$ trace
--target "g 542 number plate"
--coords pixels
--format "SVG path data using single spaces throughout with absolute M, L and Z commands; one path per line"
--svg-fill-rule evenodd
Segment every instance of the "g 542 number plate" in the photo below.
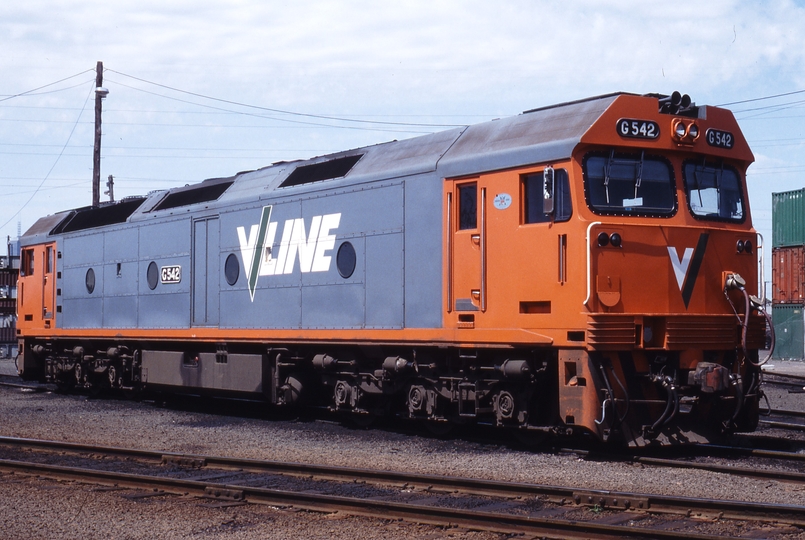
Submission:
M 181 265 L 174 265 L 172 266 L 163 266 L 161 269 L 161 283 L 166 284 L 177 283 L 181 282 Z
M 653 121 L 626 118 L 618 120 L 616 129 L 619 135 L 623 137 L 647 139 L 657 139 L 660 134 L 660 129 L 657 123 Z
M 728 149 L 732 149 L 734 144 L 734 137 L 732 133 L 709 128 L 706 132 L 706 141 L 711 146 Z

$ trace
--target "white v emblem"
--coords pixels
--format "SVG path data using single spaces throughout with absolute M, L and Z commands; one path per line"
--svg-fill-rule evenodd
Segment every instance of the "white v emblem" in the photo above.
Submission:
M 667 248 L 678 285 L 681 291 L 684 283 L 691 260 L 695 248 L 686 248 L 683 255 L 680 260 L 675 247 L 668 246 Z

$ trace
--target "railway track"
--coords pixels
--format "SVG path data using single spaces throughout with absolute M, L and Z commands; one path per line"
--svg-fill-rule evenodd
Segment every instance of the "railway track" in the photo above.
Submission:
M 25 391 L 38 392 L 42 392 L 49 391 L 52 387 L 46 385 L 35 383 L 27 383 L 21 382 L 20 378 L 16 376 L 6 375 L 0 374 L 0 386 L 21 389 Z
M 764 372 L 763 377 L 763 384 L 766 385 L 787 387 L 793 393 L 805 393 L 805 377 L 796 375 Z
M 218 500 L 225 504 L 259 503 L 327 512 L 341 512 L 384 519 L 402 519 L 440 525 L 452 524 L 474 529 L 567 538 L 721 538 L 749 530 L 777 531 L 786 535 L 805 527 L 805 507 L 643 494 L 437 476 L 211 456 L 177 454 L 26 439 L 0 438 L 2 454 L 16 459 L 0 459 L 0 471 L 22 473 L 147 491 L 151 495 L 187 494 Z
M 649 455 L 592 451 L 583 449 L 561 449 L 560 452 L 575 454 L 589 461 L 632 463 L 659 469 L 673 469 L 694 470 L 725 475 L 767 480 L 805 486 L 805 473 L 801 472 L 805 461 L 805 453 L 752 448 L 745 446 L 702 445 L 676 449 L 684 455 L 680 457 L 665 457 L 661 455 Z M 749 462 L 744 465 L 736 461 Z
M 795 431 L 805 431 L 805 412 L 780 409 L 771 409 L 768 416 L 760 418 L 759 423 L 764 426 L 771 428 L 781 429 Z

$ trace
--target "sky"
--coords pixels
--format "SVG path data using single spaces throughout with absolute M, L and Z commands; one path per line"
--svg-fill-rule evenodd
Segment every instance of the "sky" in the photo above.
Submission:
M 42 216 L 91 203 L 95 67 L 102 60 L 108 95 L 103 104 L 101 200 L 108 175 L 113 175 L 115 199 L 256 169 L 278 161 L 306 158 L 518 114 L 525 110 L 617 91 L 637 93 L 687 93 L 699 105 L 724 105 L 733 110 L 756 158 L 747 175 L 754 225 L 771 247 L 771 193 L 805 188 L 805 1 L 738 1 L 725 0 L 660 2 L 600 0 L 479 1 L 475 0 L 295 2 L 264 0 L 102 0 L 3 0 L 0 9 L 0 239 L 24 231 Z

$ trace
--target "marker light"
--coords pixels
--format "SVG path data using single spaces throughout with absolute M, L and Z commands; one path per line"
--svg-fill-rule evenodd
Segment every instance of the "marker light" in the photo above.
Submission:
M 738 253 L 742 253 L 744 251 L 745 247 L 744 241 L 742 240 L 738 240 L 736 245 L 736 249 Z
M 612 233 L 609 239 L 612 246 L 617 247 L 621 247 L 622 241 L 621 235 L 617 233 Z
M 609 242 L 609 237 L 607 233 L 605 232 L 600 232 L 598 236 L 598 244 L 601 248 L 602 247 L 606 246 Z

